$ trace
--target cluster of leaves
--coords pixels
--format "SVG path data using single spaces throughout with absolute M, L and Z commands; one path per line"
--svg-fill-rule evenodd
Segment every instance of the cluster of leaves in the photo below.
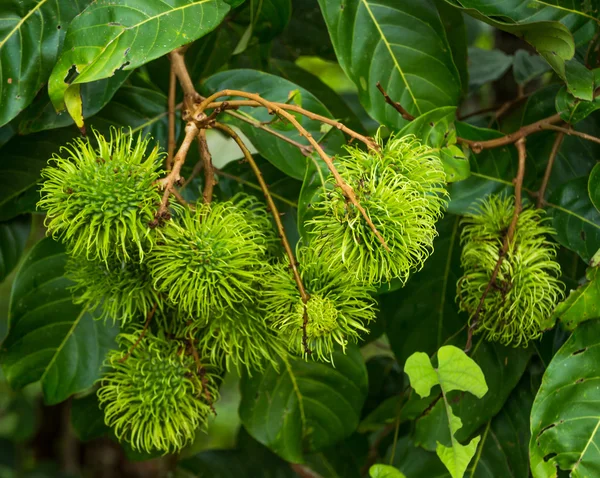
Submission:
M 445 218 L 423 224 L 417 209 L 424 197 L 403 196 L 399 208 L 415 217 L 415 256 L 394 245 L 394 228 L 384 227 L 397 203 L 372 197 L 363 185 L 377 189 L 380 164 L 360 148 L 347 153 L 342 131 L 296 117 L 352 181 L 359 198 L 377 211 L 394 259 L 386 262 L 384 251 L 359 219 L 351 229 L 323 217 L 323 212 L 351 225 L 359 217 L 328 178 L 328 172 L 298 132 L 263 109 L 244 107 L 221 118 L 241 130 L 249 141 L 280 210 L 290 243 L 319 245 L 311 250 L 298 247 L 301 275 L 314 302 L 307 307 L 317 337 L 335 320 L 351 327 L 307 346 L 332 363 L 286 356 L 289 344 L 294 355 L 303 355 L 303 305 L 284 257 L 258 259 L 275 269 L 253 275 L 256 287 L 242 288 L 209 303 L 230 304 L 242 312 L 199 320 L 206 303 L 184 293 L 156 312 L 145 338 L 123 363 L 144 366 L 155 351 L 173 347 L 181 363 L 169 363 L 160 379 L 178 384 L 173 393 L 189 390 L 203 406 L 196 416 L 208 417 L 221 380 L 219 369 L 240 370 L 239 419 L 243 427 L 234 450 L 202 452 L 192 446 L 178 467 L 183 476 L 296 476 L 284 460 L 323 476 L 392 476 L 553 477 L 565 469 L 575 477 L 600 475 L 597 447 L 600 416 L 595 407 L 600 308 L 600 172 L 598 144 L 580 136 L 542 129 L 528 136 L 524 200 L 535 202 L 545 182 L 544 216 L 532 207 L 522 214 L 536 216 L 531 242 L 548 252 L 532 268 L 551 262 L 552 284 L 560 263 L 567 298 L 552 311 L 546 294 L 530 296 L 530 308 L 538 321 L 528 348 L 511 348 L 476 335 L 469 355 L 482 372 L 450 345 L 463 349 L 478 301 L 456 300 L 456 283 L 480 262 L 467 256 L 490 246 L 467 241 L 473 207 L 494 194 L 511 197 L 517 169 L 517 150 L 510 144 L 474 153 L 458 140 L 488 141 L 558 113 L 565 126 L 599 138 L 598 7 L 594 1 L 508 2 L 493 4 L 479 0 L 398 0 L 232 1 L 214 0 L 31 2 L 2 7 L 7 28 L 0 33 L 0 278 L 10 295 L 9 316 L 0 316 L 1 362 L 5 380 L 13 390 L 0 405 L 0 449 L 0 470 L 18 468 L 10 452 L 34 433 L 32 406 L 37 392 L 49 406 L 72 398 L 72 421 L 82 441 L 108 435 L 97 400 L 90 392 L 102 374 L 115 373 L 139 336 L 146 319 L 182 275 L 173 273 L 174 256 L 188 264 L 182 248 L 168 250 L 169 228 L 150 231 L 145 227 L 161 197 L 152 187 L 136 212 L 140 224 L 128 217 L 127 183 L 113 181 L 109 164 L 93 162 L 93 178 L 103 174 L 107 207 L 125 222 L 109 230 L 93 216 L 78 219 L 82 227 L 97 227 L 97 231 L 66 248 L 50 238 L 40 240 L 37 202 L 44 166 L 59 148 L 93 127 L 109 138 L 112 126 L 150 134 L 164 151 L 168 144 L 168 51 L 190 43 L 185 62 L 202 95 L 229 88 L 258 93 L 270 101 L 289 102 L 373 136 L 382 124 L 396 140 L 411 134 L 443 168 L 448 185 L 432 177 L 427 214 L 437 219 L 447 202 Z M 249 169 L 209 134 L 209 141 L 220 173 L 215 205 L 239 203 L 240 192 L 261 198 Z M 344 299 L 332 308 L 323 289 L 336 283 L 367 308 L 357 318 L 342 311 L 358 304 Z M 259 338 L 286 330 L 287 342 L 266 339 L 269 351 L 256 358 L 250 324 L 263 324 Z M 203 383 L 186 337 L 189 333 L 208 338 L 200 350 L 210 382 Z M 174 219 L 193 231 L 206 208 L 199 202 L 196 211 L 174 211 Z M 268 325 L 263 308 L 246 304 L 246 297 L 264 289 L 271 290 Z M 117 285 L 146 276 L 153 287 L 137 289 L 134 298 Z M 501 266 L 502 278 L 524 270 L 517 254 Z M 487 295 L 488 319 L 499 313 L 500 288 Z M 201 195 L 200 181 L 191 181 L 181 192 L 193 204 Z M 403 157 L 390 179 L 411 177 L 410 157 Z M 182 340 L 159 334 L 158 324 L 180 324 Z M 66 185 L 55 214 L 76 206 Z M 485 277 L 472 287 L 482 294 L 495 261 L 490 253 Z M 407 111 L 404 116 L 380 94 L 376 82 Z M 254 252 L 268 255 L 276 251 L 253 236 Z M 149 160 L 146 185 L 158 178 L 159 164 Z M 350 342 L 343 355 L 338 347 L 361 337 L 370 342 L 360 350 Z M 142 449 L 165 447 L 150 432 Z M 95 187 L 94 179 L 78 178 L 78 188 Z M 188 177 L 197 154 L 191 150 L 184 173 Z M 269 133 L 265 127 L 306 147 L 300 148 Z M 122 349 L 114 342 L 120 326 L 131 327 L 120 339 Z M 165 255 L 149 260 L 147 243 Z M 492 232 L 494 245 L 503 233 L 506 222 Z M 164 272 L 152 280 L 148 264 Z M 107 374 L 116 393 L 120 377 Z M 82 287 L 78 275 L 97 278 Z M 18 390 L 37 381 L 41 390 Z M 533 339 L 558 319 L 558 327 Z M 178 438 L 187 443 L 192 436 L 183 430 Z M 247 363 L 264 365 L 248 374 Z M 170 309 L 182 305 L 186 318 Z M 442 392 L 426 396 L 436 383 Z M 127 440 L 130 429 L 116 431 Z M 416 393 L 404 381 L 405 370 Z M 232 341 L 221 330 L 237 334 Z

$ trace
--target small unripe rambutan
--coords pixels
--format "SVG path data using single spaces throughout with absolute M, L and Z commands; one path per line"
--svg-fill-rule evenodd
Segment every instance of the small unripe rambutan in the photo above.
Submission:
M 261 307 L 264 311 L 266 319 L 287 339 L 289 349 L 296 354 L 307 355 L 303 341 L 305 314 L 306 308 L 306 344 L 312 356 L 321 360 L 329 361 L 337 343 L 344 350 L 348 342 L 357 342 L 361 332 L 368 333 L 367 324 L 375 318 L 376 306 L 372 294 L 375 288 L 359 283 L 341 266 L 334 267 L 321 259 L 318 252 L 311 248 L 301 247 L 298 251 L 299 270 L 305 288 L 310 297 L 304 305 L 287 261 L 274 267 L 266 282 Z
M 206 428 L 208 417 L 212 410 L 212 405 L 218 397 L 217 378 L 214 373 L 205 369 L 199 370 L 186 342 L 168 339 L 153 334 L 149 331 L 140 339 L 141 330 L 131 334 L 119 334 L 118 339 L 121 349 L 109 352 L 105 364 L 111 368 L 100 381 L 98 393 L 100 405 L 104 409 L 105 423 L 113 429 L 117 438 L 129 442 L 134 450 L 150 453 L 159 452 L 176 452 L 192 441 L 197 430 Z
M 113 321 L 119 321 L 122 325 L 132 322 L 143 322 L 156 303 L 161 304 L 157 293 L 154 289 L 146 264 L 140 261 L 134 253 L 131 261 L 113 257 L 105 261 L 87 259 L 83 256 L 70 256 L 66 265 L 65 276 L 75 282 L 74 291 L 74 303 L 89 303 L 91 309 L 102 308 L 102 312 L 98 318 L 102 320 L 109 319 Z
M 258 309 L 255 304 L 240 304 L 234 309 L 230 309 L 219 316 L 211 317 L 206 325 L 199 327 L 194 322 L 188 329 L 198 341 L 198 349 L 205 356 L 210 359 L 212 364 L 219 365 L 224 364 L 227 370 L 235 369 L 240 374 L 244 368 L 251 376 L 253 371 L 262 371 L 267 364 L 277 367 L 279 358 L 287 355 L 287 342 L 275 328 L 265 320 L 264 313 Z
M 514 201 L 513 197 L 491 196 L 486 200 L 482 201 L 473 213 L 464 218 L 462 222 L 464 226 L 461 236 L 463 247 L 461 261 L 464 273 L 457 285 L 460 309 L 467 312 L 471 322 L 476 319 L 476 333 L 482 332 L 486 339 L 516 346 L 526 346 L 528 341 L 538 339 L 543 332 L 553 326 L 552 312 L 563 295 L 563 285 L 559 280 L 560 266 L 556 260 L 556 245 L 547 240 L 546 235 L 555 233 L 547 224 L 542 211 L 527 207 L 520 213 L 514 235 L 499 269 L 496 280 L 491 285 L 480 308 L 480 301 L 490 281 L 514 213 Z
M 64 242 L 71 253 L 85 256 L 91 260 L 98 259 L 106 261 L 112 256 L 128 259 L 132 248 L 138 249 L 140 260 L 147 249 L 150 229 L 147 224 L 152 220 L 161 196 L 154 183 L 159 177 L 161 155 L 157 146 L 147 153 L 149 138 L 138 137 L 113 129 L 109 139 L 94 131 L 98 145 L 96 149 L 90 140 L 78 139 L 60 150 L 66 157 L 55 156 L 50 161 L 54 164 L 41 171 L 44 182 L 41 189 L 42 197 L 37 206 L 47 212 L 46 224 L 50 233 Z
M 148 258 L 148 266 L 157 290 L 164 293 L 169 301 L 184 312 L 206 322 L 210 316 L 219 315 L 228 309 L 234 309 L 242 302 L 253 298 L 256 294 L 256 283 L 264 277 L 267 245 L 264 231 L 253 221 L 248 220 L 249 211 L 229 201 L 206 204 L 198 203 L 195 211 L 184 209 L 178 217 L 159 229 L 156 244 Z
M 411 135 L 402 137 L 391 136 L 384 145 L 380 139 L 381 153 L 366 151 L 353 147 L 346 147 L 348 155 L 336 159 L 336 165 L 342 177 L 353 189 L 358 200 L 387 244 L 388 250 L 382 245 L 361 214 L 346 198 L 331 175 L 327 180 L 327 191 L 322 194 L 321 200 L 311 205 L 317 215 L 307 223 L 311 236 L 311 244 L 331 265 L 344 264 L 349 272 L 359 280 L 371 284 L 387 282 L 395 278 L 405 283 L 411 272 L 420 269 L 432 250 L 432 244 L 436 234 L 435 223 L 442 215 L 447 202 L 446 178 L 443 166 L 437 154 L 432 148 L 421 144 Z

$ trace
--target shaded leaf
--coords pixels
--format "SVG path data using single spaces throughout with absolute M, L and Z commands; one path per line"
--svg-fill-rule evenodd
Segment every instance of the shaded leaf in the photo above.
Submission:
M 388 0 L 377 2 L 369 0 L 319 0 L 321 8 L 340 64 L 348 76 L 358 87 L 360 101 L 370 115 L 378 121 L 396 129 L 407 123 L 391 106 L 386 104 L 376 85 L 379 80 L 391 98 L 399 102 L 414 116 L 418 116 L 430 110 L 444 106 L 456 106 L 461 92 L 461 78 L 453 60 L 452 53 L 439 13 L 432 0 L 411 1 L 405 0 Z
M 302 98 L 302 107 L 314 113 L 332 118 L 331 114 L 319 100 L 310 92 L 282 78 L 255 70 L 228 70 L 212 76 L 203 83 L 203 90 L 208 94 L 224 89 L 236 89 L 258 94 L 267 100 L 285 103 L 291 91 L 299 90 Z M 293 178 L 303 180 L 308 159 L 297 147 L 251 125 L 232 117 L 224 116 L 224 120 L 237 126 L 241 129 L 261 155 L 285 173 Z M 325 149 L 330 155 L 338 152 L 345 141 L 343 133 L 335 128 L 326 133 L 321 133 L 319 122 L 311 120 L 303 116 L 300 122 Z M 237 112 L 256 122 L 268 123 L 274 119 L 265 108 L 242 107 Z M 309 144 L 294 127 L 293 130 L 277 132 L 303 145 Z M 228 97 L 222 97 L 220 101 L 226 101 Z
M 513 64 L 513 57 L 497 49 L 491 50 L 484 50 L 479 48 L 471 47 L 468 49 L 470 69 L 469 67 L 469 87 L 475 89 L 489 82 L 494 81 L 502 77 Z
M 588 190 L 589 196 L 595 208 L 600 212 L 600 163 L 597 163 L 592 170 L 589 177 L 588 182 Z
M 561 320 L 562 324 L 569 330 L 574 330 L 580 323 L 590 319 L 600 318 L 600 276 L 599 267 L 590 267 L 586 272 L 586 277 L 587 281 L 576 289 L 571 291 L 570 295 L 561 303 L 557 306 L 554 312 L 553 317 Z
M 81 108 L 81 84 L 112 77 L 119 70 L 132 70 L 206 34 L 217 27 L 229 10 L 229 6 L 221 0 L 170 0 L 159 2 L 147 2 L 143 0 L 99 0 L 90 5 L 83 14 L 77 17 L 70 25 L 65 40 L 63 50 L 51 74 L 49 81 L 49 96 L 57 111 L 68 110 L 78 126 L 83 127 L 83 118 Z M 78 76 L 68 78 L 74 70 Z
M 531 431 L 530 452 L 532 471 L 535 478 L 556 476 L 556 469 L 569 470 L 572 478 L 600 476 L 600 456 L 597 451 L 600 444 L 600 415 L 595 404 L 600 398 L 600 389 L 597 385 L 597 365 L 600 360 L 600 321 L 594 320 L 581 324 L 553 358 L 545 372 L 542 383 L 534 402 L 531 413 Z
M 18 2 L 4 2 L 0 8 L 0 16 L 2 20 L 0 28 L 0 102 L 0 126 L 7 123 L 32 102 L 38 91 L 44 86 L 53 67 L 63 42 L 66 29 L 73 18 L 92 1 L 84 0 L 73 2 L 62 2 L 46 0 L 26 0 Z
M 588 262 L 594 254 L 600 247 L 600 213 L 591 202 L 587 189 L 587 178 L 583 177 L 566 182 L 556 189 L 550 197 L 548 204 L 550 208 L 549 214 L 552 218 L 552 224 L 556 232 L 556 238 L 559 243 L 572 250 L 577 252 L 584 261 Z
M 349 347 L 346 354 L 334 353 L 335 369 L 329 364 L 313 361 L 307 362 L 297 359 L 279 365 L 279 372 L 272 368 L 267 369 L 263 374 L 243 377 L 241 383 L 242 399 L 239 412 L 243 425 L 254 438 L 288 461 L 297 463 L 303 461 L 303 449 L 314 451 L 321 450 L 350 435 L 357 427 L 360 413 L 367 391 L 367 375 L 364 363 L 357 347 Z
M 78 438 L 82 441 L 86 442 L 110 434 L 112 430 L 104 423 L 104 413 L 100 407 L 97 395 L 94 391 L 82 398 L 73 399 L 71 403 L 71 424 Z
M 9 333 L 2 345 L 1 362 L 6 378 L 13 388 L 19 389 L 32 382 L 41 381 L 44 400 L 47 404 L 59 403 L 70 396 L 91 386 L 99 376 L 103 360 L 108 349 L 113 348 L 117 327 L 97 321 L 83 306 L 73 304 L 69 287 L 73 284 L 63 276 L 66 256 L 63 246 L 47 237 L 35 245 L 24 260 L 13 283 L 9 316 Z
M 563 87 L 556 96 L 556 111 L 560 114 L 562 119 L 571 124 L 578 123 L 600 107 L 600 98 L 594 99 L 592 94 L 589 95 L 589 99 L 583 100 L 577 98 L 567 91 L 567 87 Z M 586 69 L 593 77 L 593 86 L 597 87 L 600 86 L 600 69 L 597 69 L 592 72 Z
M 513 71 L 515 80 L 518 84 L 523 86 L 551 69 L 547 62 L 538 55 L 530 53 L 522 49 L 520 49 L 515 52 L 513 62 Z
M 0 283 L 4 280 L 16 266 L 18 263 L 30 233 L 31 225 L 31 216 L 27 215 L 18 217 L 6 222 L 0 223 Z

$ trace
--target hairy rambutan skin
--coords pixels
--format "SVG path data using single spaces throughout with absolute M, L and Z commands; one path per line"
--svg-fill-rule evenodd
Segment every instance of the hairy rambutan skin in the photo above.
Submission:
M 252 213 L 248 209 L 238 206 L 231 201 L 225 201 L 208 204 L 198 203 L 195 210 L 184 209 L 179 216 L 157 231 L 157 242 L 148 258 L 148 265 L 156 289 L 164 293 L 168 300 L 184 312 L 202 321 L 221 314 L 226 310 L 238 307 L 240 303 L 255 297 L 257 283 L 266 273 L 266 254 L 268 245 L 265 231 L 259 226 L 257 221 L 247 218 Z
M 154 288 L 146 264 L 137 260 L 137 254 L 132 254 L 134 260 L 130 261 L 113 257 L 106 261 L 94 260 L 89 260 L 82 256 L 70 256 L 65 268 L 65 276 L 76 283 L 72 289 L 75 303 L 88 303 L 91 310 L 102 308 L 97 319 L 117 321 L 122 325 L 132 322 L 142 323 L 155 305 L 160 306 L 162 302 Z
M 232 309 L 218 316 L 211 317 L 205 326 L 202 322 L 199 327 L 197 321 L 193 321 L 187 329 L 186 335 L 190 334 L 197 339 L 197 347 L 201 354 L 209 359 L 213 365 L 218 366 L 224 365 L 227 371 L 234 369 L 240 374 L 245 371 L 251 376 L 254 371 L 263 371 L 267 365 L 271 365 L 277 368 L 279 358 L 288 356 L 287 343 L 276 328 L 269 324 L 262 313 L 254 303 L 239 304 L 236 309 Z
M 105 423 L 113 429 L 118 439 L 130 443 L 133 449 L 149 453 L 159 452 L 166 453 L 176 452 L 192 441 L 198 429 L 206 429 L 208 417 L 212 410 L 212 404 L 218 397 L 217 378 L 213 372 L 205 370 L 200 374 L 194 359 L 187 351 L 188 343 L 176 340 L 168 340 L 149 331 L 139 341 L 141 330 L 134 333 L 120 334 L 118 339 L 121 350 L 110 351 L 105 362 L 110 369 L 100 381 L 100 387 L 97 394 L 105 415 Z
M 47 213 L 46 224 L 51 234 L 65 243 L 69 252 L 75 255 L 83 255 L 89 259 L 107 261 L 114 256 L 121 259 L 129 259 L 132 249 L 137 250 L 140 261 L 151 244 L 149 222 L 153 219 L 156 207 L 160 202 L 160 193 L 154 183 L 160 176 L 161 155 L 157 145 L 148 153 L 149 139 L 113 129 L 108 139 L 94 130 L 94 135 L 98 144 L 95 148 L 90 139 L 77 139 L 59 151 L 65 157 L 55 156 L 49 161 L 53 164 L 42 171 L 44 181 L 41 191 L 42 197 L 37 206 Z
M 367 324 L 375 319 L 376 305 L 372 295 L 376 291 L 373 287 L 360 283 L 340 265 L 336 267 L 322 260 L 318 252 L 311 248 L 301 247 L 297 252 L 300 274 L 306 290 L 310 297 L 306 305 L 307 320 L 306 329 L 307 345 L 312 357 L 330 362 L 336 343 L 344 350 L 348 342 L 357 342 L 361 333 L 368 333 Z M 295 354 L 307 356 L 303 341 L 305 312 L 305 307 L 290 270 L 289 262 L 285 261 L 278 265 L 274 266 L 266 281 L 261 306 L 267 320 L 287 339 L 289 350 Z
M 336 187 L 334 177 L 329 177 L 326 182 L 327 192 L 322 194 L 321 200 L 311 205 L 317 214 L 307 224 L 311 237 L 311 246 L 318 250 L 331 265 L 344 264 L 349 272 L 359 280 L 371 284 L 378 284 L 397 278 L 404 284 L 412 271 L 419 270 L 432 251 L 433 241 L 437 234 L 435 224 L 440 219 L 447 204 L 446 177 L 443 166 L 435 150 L 418 142 L 413 135 L 403 137 L 391 136 L 385 144 L 377 137 L 382 152 L 365 151 L 354 147 L 347 147 L 347 155 L 336 159 L 336 165 L 343 178 L 353 189 L 359 201 L 386 242 L 389 251 L 382 245 L 360 213 L 345 197 L 341 189 Z
M 555 231 L 548 224 L 543 211 L 525 207 L 519 215 L 515 233 L 500 267 L 495 281 L 491 286 L 475 318 L 481 299 L 490 281 L 514 213 L 514 197 L 491 196 L 479 204 L 472 213 L 464 218 L 461 239 L 463 247 L 461 258 L 464 274 L 457 284 L 457 293 L 460 309 L 468 313 L 470 317 L 469 322 L 476 320 L 476 333 L 482 333 L 487 340 L 496 341 L 506 345 L 527 346 L 528 342 L 539 338 L 543 332 L 553 326 L 552 312 L 563 296 L 564 284 L 558 279 L 562 270 L 555 259 L 557 246 L 546 238 Z

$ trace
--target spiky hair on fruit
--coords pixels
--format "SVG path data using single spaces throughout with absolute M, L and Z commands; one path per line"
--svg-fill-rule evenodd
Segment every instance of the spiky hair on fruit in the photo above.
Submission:
M 228 371 L 234 368 L 240 375 L 244 369 L 250 376 L 255 371 L 262 371 L 268 364 L 278 368 L 279 359 L 288 355 L 287 348 L 287 343 L 278 330 L 265 320 L 264 312 L 260 311 L 255 303 L 239 304 L 240 305 L 218 316 L 211 317 L 206 325 L 193 320 L 186 330 L 186 335 L 191 334 L 198 342 L 198 350 L 205 356 L 210 359 L 212 364 L 225 367 Z
M 188 351 L 189 343 L 177 340 L 169 340 L 148 330 L 141 338 L 142 330 L 131 333 L 123 333 L 118 336 L 120 350 L 110 350 L 105 363 L 110 369 L 100 380 L 100 387 L 97 392 L 100 405 L 104 412 L 106 425 L 112 428 L 118 439 L 128 442 L 134 450 L 150 453 L 171 453 L 180 450 L 194 439 L 196 432 L 207 427 L 207 419 L 212 410 L 212 405 L 218 398 L 218 376 L 210 369 L 199 370 L 194 358 Z
M 306 344 L 313 358 L 330 362 L 336 343 L 344 350 L 348 342 L 357 342 L 361 333 L 368 333 L 367 325 L 375 319 L 376 305 L 372 295 L 376 289 L 356 281 L 340 264 L 336 267 L 322 260 L 318 252 L 312 248 L 300 247 L 297 251 L 300 274 L 307 293 L 311 296 L 305 305 L 290 271 L 289 262 L 285 261 L 275 266 L 266 280 L 261 302 L 261 306 L 266 318 L 287 339 L 289 350 L 298 355 L 308 356 L 303 341 L 305 313 L 306 308 Z
M 190 314 L 198 320 L 206 321 L 212 316 L 218 316 L 226 310 L 236 308 L 239 304 L 256 296 L 257 282 L 265 275 L 267 245 L 264 232 L 255 220 L 248 220 L 249 210 L 230 201 L 225 201 L 208 204 L 198 203 L 194 212 L 187 208 L 180 213 L 175 221 L 171 221 L 157 231 L 157 241 L 147 261 L 156 290 L 164 293 L 167 299 L 185 313 Z
M 76 283 L 72 288 L 75 303 L 88 303 L 91 310 L 101 309 L 97 319 L 106 320 L 118 321 L 122 326 L 131 322 L 143 323 L 155 304 L 160 305 L 161 301 L 153 286 L 149 272 L 145 263 L 139 261 L 136 253 L 132 253 L 133 260 L 129 261 L 114 256 L 106 261 L 96 260 L 89 260 L 84 256 L 70 256 L 65 267 L 65 276 Z
M 337 158 L 336 165 L 341 176 L 353 189 L 358 200 L 387 244 L 388 250 L 382 245 L 361 214 L 346 198 L 340 188 L 335 187 L 335 180 L 331 175 L 326 181 L 326 190 L 319 201 L 312 204 L 315 215 L 307 224 L 311 235 L 311 245 L 318 250 L 331 265 L 343 263 L 349 272 L 362 282 L 377 284 L 395 279 L 405 283 L 412 271 L 419 270 L 431 252 L 436 232 L 435 223 L 442 215 L 447 202 L 446 177 L 443 166 L 435 150 L 418 142 L 413 135 L 402 136 L 392 135 L 384 144 L 378 133 L 376 138 L 382 152 L 365 151 L 356 147 L 346 146 L 347 155 Z
M 553 326 L 552 312 L 563 295 L 564 286 L 559 279 L 561 269 L 556 259 L 556 246 L 546 238 L 555 231 L 548 224 L 543 212 L 530 207 L 523 209 L 519 215 L 514 235 L 499 269 L 496 280 L 491 285 L 480 308 L 480 301 L 490 281 L 514 213 L 514 197 L 500 195 L 493 195 L 480 202 L 471 213 L 463 219 L 461 242 L 463 246 L 461 261 L 464 274 L 457 284 L 457 293 L 460 309 L 469 313 L 470 323 L 475 320 L 476 333 L 483 333 L 486 339 L 516 346 L 526 346 L 529 341 L 539 338 L 543 332 Z
M 150 241 L 148 223 L 153 219 L 155 210 L 161 199 L 160 193 L 154 183 L 160 176 L 161 154 L 157 146 L 148 151 L 151 139 L 112 128 L 108 139 L 94 130 L 97 147 L 88 139 L 76 139 L 71 144 L 60 149 L 61 156 L 56 155 L 49 160 L 51 164 L 42 171 L 43 184 L 38 207 L 47 213 L 46 224 L 50 233 L 64 242 L 72 254 L 85 256 L 91 260 L 98 259 L 106 261 L 111 257 L 129 258 L 132 248 L 137 250 L 141 261 Z

